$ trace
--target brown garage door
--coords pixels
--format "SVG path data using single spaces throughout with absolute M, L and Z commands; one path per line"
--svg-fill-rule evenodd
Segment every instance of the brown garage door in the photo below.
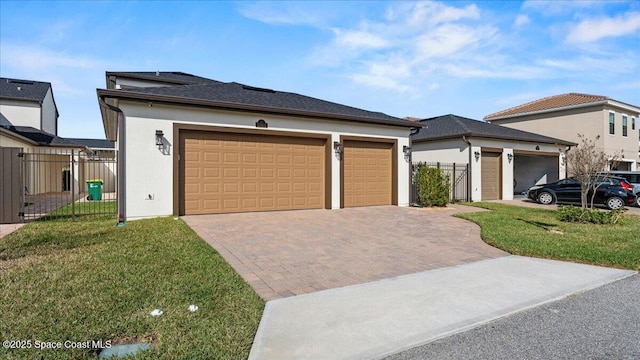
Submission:
M 499 153 L 483 152 L 481 160 L 481 187 L 482 185 L 481 194 L 482 200 L 495 200 L 500 199 L 500 183 L 501 185 L 500 166 L 501 154 Z
M 388 143 L 344 140 L 343 203 L 344 207 L 387 205 L 392 204 L 392 144 Z
M 184 159 L 181 214 L 204 214 L 280 210 L 323 208 L 325 203 L 325 139 L 228 133 L 197 131 L 183 131 L 181 135 L 181 150 Z

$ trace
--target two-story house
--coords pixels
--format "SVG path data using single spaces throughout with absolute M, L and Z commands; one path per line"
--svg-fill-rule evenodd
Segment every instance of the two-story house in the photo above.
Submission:
M 484 117 L 487 122 L 569 141 L 579 143 L 578 133 L 594 140 L 598 135 L 597 145 L 606 153 L 612 156 L 617 153 L 622 153 L 618 161 L 613 163 L 612 169 L 633 171 L 640 169 L 639 134 L 640 107 L 609 98 L 604 96 L 575 93 L 570 93 L 547 97 L 491 114 Z
M 66 199 L 65 194 L 73 193 L 78 195 L 86 191 L 85 179 L 101 178 L 105 184 L 104 191 L 115 191 L 115 162 L 98 161 L 106 157 L 115 158 L 114 143 L 106 140 L 84 139 L 71 139 L 58 136 L 58 124 L 59 114 L 54 97 L 51 83 L 47 82 L 6 78 L 0 78 L 0 174 L 0 223 L 6 223 L 22 221 L 19 214 L 26 214 L 24 207 L 40 198 L 55 196 L 60 200 Z M 35 213 L 40 210 L 32 209 Z

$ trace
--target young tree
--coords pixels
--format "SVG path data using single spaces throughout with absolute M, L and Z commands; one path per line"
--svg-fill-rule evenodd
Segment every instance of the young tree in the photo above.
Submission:
M 606 170 L 610 161 L 615 162 L 619 157 L 619 152 L 610 157 L 596 146 L 596 141 L 600 138 L 599 134 L 593 141 L 582 134 L 577 134 L 580 140 L 579 144 L 567 153 L 567 164 L 570 174 L 576 178 L 580 183 L 581 187 L 581 204 L 583 209 L 589 208 L 593 208 L 593 200 L 598 187 L 603 183 L 599 181 L 595 181 L 597 177 L 602 178 L 609 176 L 606 174 L 598 176 L 601 173 Z M 589 202 L 588 195 L 590 191 L 593 193 Z

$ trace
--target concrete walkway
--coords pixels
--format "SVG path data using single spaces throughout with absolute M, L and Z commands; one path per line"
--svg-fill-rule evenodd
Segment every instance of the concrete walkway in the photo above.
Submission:
M 249 359 L 377 359 L 468 329 L 498 318 L 602 285 L 632 275 L 636 272 L 580 264 L 515 256 L 507 256 L 462 265 L 428 271 L 357 285 L 272 301 L 268 302 L 251 351 Z
M 24 223 L 21 223 L 17 224 L 0 224 L 0 239 L 6 236 L 15 231 L 16 231 L 25 224 Z

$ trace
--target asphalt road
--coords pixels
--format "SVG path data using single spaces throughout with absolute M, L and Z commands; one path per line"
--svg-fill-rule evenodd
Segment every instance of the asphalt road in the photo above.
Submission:
M 474 329 L 435 341 L 386 358 L 388 360 L 431 359 L 587 359 L 640 359 L 640 274 L 598 288 L 496 320 Z

